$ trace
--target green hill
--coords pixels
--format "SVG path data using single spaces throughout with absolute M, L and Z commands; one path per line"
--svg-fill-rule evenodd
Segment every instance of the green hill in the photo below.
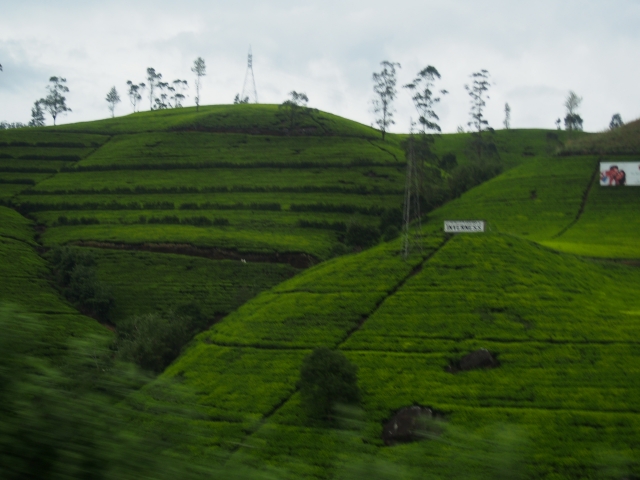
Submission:
M 402 467 L 413 466 L 438 478 L 512 478 L 619 478 L 640 472 L 632 454 L 640 441 L 636 336 L 640 327 L 640 269 L 624 264 L 640 259 L 637 192 L 633 188 L 605 189 L 594 183 L 600 158 L 617 153 L 615 143 L 608 151 L 570 148 L 602 137 L 567 133 L 532 130 L 496 132 L 495 139 L 504 172 L 424 216 L 421 246 L 404 262 L 397 239 L 345 256 L 345 233 L 350 224 L 379 228 L 385 216 L 402 205 L 405 167 L 401 135 L 390 135 L 384 144 L 373 129 L 321 112 L 292 132 L 280 119 L 276 106 L 239 105 L 140 113 L 121 118 L 50 128 L 0 132 L 0 199 L 38 225 L 5 208 L 6 239 L 17 242 L 37 266 L 26 277 L 31 289 L 2 286 L 2 297 L 38 308 L 25 292 L 50 292 L 52 308 L 71 308 L 48 282 L 48 268 L 37 249 L 71 243 L 94 253 L 99 279 L 113 286 L 115 324 L 133 314 L 166 309 L 194 300 L 214 325 L 197 336 L 162 376 L 192 390 L 202 414 L 191 421 L 206 433 L 176 447 L 195 457 L 214 455 L 222 462 L 274 467 L 286 478 L 331 478 L 359 460 L 375 465 L 374 457 L 398 477 Z M 305 416 L 296 386 L 303 357 L 320 346 L 341 350 L 359 369 L 364 428 L 350 435 Z M 396 410 L 409 405 L 429 406 L 444 417 L 447 428 L 437 439 L 389 447 L 381 440 L 382 425 Z M 497 357 L 499 368 L 451 373 L 446 368 L 480 347 Z M 435 152 L 455 154 L 461 169 L 475 166 L 467 154 L 468 133 L 437 138 Z M 441 226 L 444 219 L 484 219 L 488 226 L 486 234 L 445 236 Z M 492 440 L 503 429 L 509 435 L 513 458 L 480 453 L 506 445 Z M 447 188 L 456 173 L 435 169 L 433 188 Z M 158 399 L 143 389 L 137 407 L 152 412 Z M 7 272 L 21 271 L 20 252 L 10 248 Z M 514 461 L 506 472 L 496 473 L 496 462 Z

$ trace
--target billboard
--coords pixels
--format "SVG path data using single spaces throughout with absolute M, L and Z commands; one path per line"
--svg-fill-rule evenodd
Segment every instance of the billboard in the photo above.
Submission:
M 468 221 L 453 221 L 444 221 L 444 233 L 473 233 L 484 232 L 485 228 L 485 222 L 480 220 Z
M 640 186 L 640 162 L 600 162 L 600 186 Z

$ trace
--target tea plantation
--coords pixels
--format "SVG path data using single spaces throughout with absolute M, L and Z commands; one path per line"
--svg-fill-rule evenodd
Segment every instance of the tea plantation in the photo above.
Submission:
M 420 238 L 403 261 L 398 238 L 367 248 L 345 244 L 345 231 L 354 224 L 380 229 L 386 214 L 402 206 L 404 179 L 403 135 L 390 135 L 384 143 L 373 129 L 318 111 L 293 133 L 279 120 L 277 106 L 233 105 L 141 113 L 97 122 L 0 132 L 0 200 L 3 281 L 0 296 L 50 318 L 59 339 L 105 329 L 73 308 L 54 287 L 45 251 L 59 245 L 73 245 L 94 255 L 98 279 L 111 287 L 115 303 L 110 322 L 116 325 L 131 315 L 167 310 L 190 301 L 199 305 L 212 327 L 196 336 L 158 380 L 192 392 L 189 408 L 198 407 L 200 414 L 188 421 L 200 432 L 174 447 L 195 459 L 211 457 L 228 466 L 248 464 L 283 478 L 608 478 L 631 478 L 640 475 L 640 346 L 639 189 L 599 187 L 596 174 L 601 158 L 640 159 L 640 151 L 619 147 L 615 137 L 534 130 L 499 131 L 494 135 L 504 172 L 424 215 Z M 347 429 L 308 417 L 297 386 L 303 359 L 317 346 L 338 350 L 357 366 L 362 400 Z M 382 439 L 383 425 L 397 410 L 414 404 L 432 408 L 440 420 L 428 439 L 388 447 Z M 459 165 L 473 165 L 467 154 L 468 134 L 442 135 L 434 145 L 438 155 L 455 154 Z M 152 383 L 138 393 L 134 422 L 149 429 L 159 402 Z M 460 358 L 479 349 L 487 349 L 498 361 L 497 368 L 455 371 Z M 486 233 L 444 235 L 441 223 L 446 219 L 485 219 Z M 633 138 L 635 125 L 629 123 L 624 139 Z M 436 169 L 445 184 L 453 173 Z

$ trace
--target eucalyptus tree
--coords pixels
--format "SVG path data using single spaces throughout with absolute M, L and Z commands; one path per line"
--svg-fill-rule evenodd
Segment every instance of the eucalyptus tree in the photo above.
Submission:
M 43 100 L 41 99 L 35 101 L 33 106 L 31 110 L 31 119 L 28 124 L 28 126 L 33 127 L 39 127 L 45 125 L 45 120 L 44 111 L 42 108 L 42 104 Z
M 490 76 L 488 71 L 484 69 L 471 74 L 472 81 L 471 85 L 464 85 L 471 99 L 471 106 L 470 115 L 471 119 L 468 123 L 468 126 L 472 127 L 478 135 L 482 136 L 482 133 L 490 128 L 488 122 L 484 116 L 484 109 L 486 105 L 486 99 L 490 98 L 487 93 L 490 86 Z
M 54 76 L 50 77 L 50 84 L 46 87 L 49 93 L 45 98 L 40 101 L 44 108 L 52 117 L 54 125 L 55 126 L 58 115 L 72 111 L 66 104 L 66 98 L 64 94 L 69 92 L 69 88 L 66 85 L 66 79 L 61 77 Z
M 444 95 L 448 93 L 444 88 L 435 94 L 435 81 L 442 77 L 434 66 L 429 65 L 420 71 L 411 83 L 404 85 L 411 92 L 413 102 L 418 114 L 418 122 L 422 133 L 436 132 L 440 133 L 441 129 L 437 122 L 440 119 L 434 110 L 435 105 L 440 102 L 441 97 L 436 95 Z
M 157 81 L 156 87 L 159 93 L 154 99 L 154 103 L 152 108 L 157 110 L 166 109 L 171 107 L 169 100 L 170 94 L 173 89 L 168 82 Z
M 117 91 L 115 86 L 113 86 L 108 93 L 105 99 L 108 104 L 108 107 L 112 114 L 112 119 L 114 116 L 115 108 L 117 104 L 121 102 L 121 99 Z
M 162 74 L 156 72 L 154 68 L 149 67 L 147 70 L 147 77 L 149 89 L 150 110 L 154 109 L 154 99 L 155 101 L 154 92 L 157 87 L 159 83 L 161 83 L 162 78 Z
M 624 123 L 619 113 L 617 113 L 612 116 L 609 126 L 610 129 L 613 130 L 620 127 L 624 125 Z
M 375 121 L 381 131 L 383 142 L 388 128 L 396 122 L 393 119 L 393 102 L 397 94 L 396 85 L 397 81 L 396 74 L 396 68 L 401 68 L 400 63 L 385 61 L 381 62 L 382 70 L 379 72 L 374 72 L 372 76 L 374 83 L 374 92 L 377 96 L 372 100 L 374 111 L 378 116 Z
M 199 110 L 200 99 L 200 95 L 201 77 L 206 76 L 206 68 L 205 61 L 199 56 L 194 62 L 194 64 L 191 70 L 196 76 L 196 95 L 195 100 L 197 111 Z
M 567 112 L 564 121 L 565 125 L 565 129 L 569 131 L 578 130 L 582 130 L 583 120 L 577 112 L 577 110 L 582 102 L 582 97 L 579 97 L 574 91 L 570 91 L 565 100 L 564 106 L 565 106 Z
M 142 98 L 142 92 L 146 87 L 146 83 L 135 84 L 128 79 L 127 84 L 129 88 L 127 93 L 133 108 L 134 114 L 136 111 L 136 107 L 138 103 Z
M 472 128 L 472 136 L 470 142 L 471 151 L 476 155 L 478 161 L 482 160 L 483 152 L 492 153 L 496 153 L 496 149 L 495 145 L 491 139 L 486 139 L 484 133 L 488 131 L 493 133 L 493 129 L 490 126 L 484 115 L 486 104 L 486 100 L 490 98 L 487 92 L 490 87 L 490 74 L 485 68 L 470 75 L 472 82 L 464 86 L 471 98 L 470 120 L 467 125 Z
M 291 97 L 282 103 L 279 107 L 280 110 L 284 111 L 284 116 L 289 125 L 290 131 L 292 131 L 299 126 L 302 117 L 311 113 L 311 110 L 306 106 L 309 100 L 306 94 L 301 92 L 291 91 L 289 95 Z
M 505 102 L 505 106 L 504 110 L 505 114 L 505 118 L 503 123 L 506 130 L 509 130 L 510 128 L 511 108 L 509 104 Z
M 187 80 L 176 79 L 172 82 L 171 91 L 172 94 L 170 98 L 173 102 L 173 108 L 179 108 L 183 107 L 182 102 L 186 97 L 183 92 L 188 88 L 188 84 Z
M 243 97 L 245 98 L 240 98 L 240 94 L 236 94 L 234 98 L 234 104 L 248 104 L 249 102 L 249 97 L 247 96 Z

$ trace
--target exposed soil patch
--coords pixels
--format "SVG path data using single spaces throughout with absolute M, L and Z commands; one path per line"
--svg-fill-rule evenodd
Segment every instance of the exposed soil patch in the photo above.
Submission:
M 441 418 L 443 416 L 435 412 L 430 408 L 417 405 L 413 405 L 399 410 L 383 425 L 382 438 L 386 446 L 416 441 L 427 436 L 436 435 L 440 433 L 440 429 L 431 421 L 437 418 Z
M 490 369 L 498 367 L 500 365 L 496 358 L 486 349 L 482 348 L 474 351 L 461 358 L 458 362 L 454 362 L 447 366 L 445 370 L 450 373 L 456 373 L 460 371 L 465 371 L 477 369 Z
M 168 253 L 202 257 L 211 259 L 220 260 L 227 259 L 248 262 L 271 263 L 286 263 L 296 268 L 303 269 L 308 268 L 320 262 L 319 260 L 310 255 L 302 253 L 243 253 L 229 249 L 198 247 L 187 244 L 155 243 L 131 244 L 90 241 L 79 241 L 71 244 L 78 246 L 109 249 L 146 251 L 158 253 Z

